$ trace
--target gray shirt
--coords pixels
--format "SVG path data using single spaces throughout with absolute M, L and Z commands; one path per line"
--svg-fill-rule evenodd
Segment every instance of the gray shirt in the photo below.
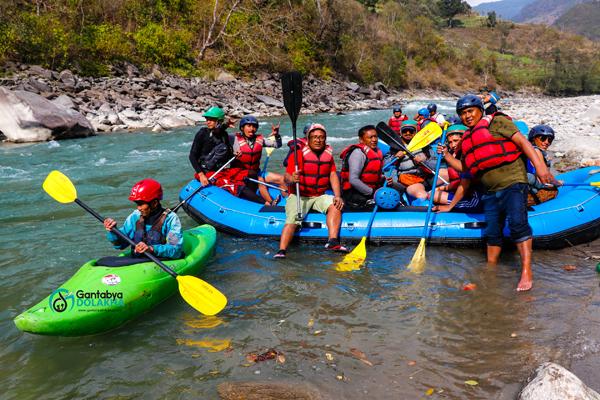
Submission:
M 353 188 L 363 195 L 370 196 L 374 193 L 373 189 L 360 180 L 360 176 L 363 169 L 367 160 L 367 158 L 363 151 L 359 149 L 355 149 L 350 155 L 348 159 L 349 173 L 349 182 Z

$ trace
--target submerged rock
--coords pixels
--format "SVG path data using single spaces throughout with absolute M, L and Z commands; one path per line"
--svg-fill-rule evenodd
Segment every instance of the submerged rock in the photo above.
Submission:
M 523 400 L 600 400 L 600 394 L 591 389 L 572 373 L 558 364 L 548 362 L 539 366 L 527 385 L 521 391 L 517 399 Z
M 222 400 L 232 400 L 236 399 L 255 400 L 324 400 L 325 398 L 313 387 L 307 384 L 303 384 L 264 382 L 226 382 L 218 385 L 217 390 L 219 395 Z
M 23 91 L 11 91 L 0 87 L 0 130 L 7 140 L 13 142 L 31 142 L 83 137 L 94 135 L 94 129 L 90 123 L 83 115 L 76 111 L 54 103 L 34 93 Z

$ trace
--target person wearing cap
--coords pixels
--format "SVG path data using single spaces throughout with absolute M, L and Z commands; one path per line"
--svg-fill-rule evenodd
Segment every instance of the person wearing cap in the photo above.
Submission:
M 521 133 L 509 117 L 501 113 L 484 116 L 484 105 L 480 97 L 468 93 L 457 101 L 456 110 L 463 123 L 468 129 L 463 136 L 461 144 L 461 156 L 462 170 L 460 184 L 448 209 L 452 209 L 462 198 L 472 179 L 477 180 L 486 192 L 482 198 L 487 226 L 484 231 L 484 236 L 487 243 L 487 260 L 490 265 L 496 265 L 502 250 L 503 238 L 503 229 L 507 219 L 511 240 L 515 243 L 521 258 L 521 275 L 516 291 L 529 291 L 533 284 L 533 276 L 531 268 L 532 248 L 532 231 L 528 222 L 527 203 L 528 183 L 524 156 L 531 161 L 536 170 L 536 174 L 542 184 L 555 184 L 556 181 L 531 144 Z
M 455 124 L 447 128 L 446 134 L 447 144 L 438 144 L 437 152 L 443 157 L 447 167 L 447 175 L 449 183 L 437 187 L 435 193 L 434 203 L 439 205 L 434 208 L 435 211 L 446 211 L 454 198 L 454 194 L 460 183 L 460 174 L 462 171 L 460 148 L 462 137 L 467 128 L 461 124 Z M 474 190 L 476 185 L 471 185 L 461 200 L 454 205 L 453 209 L 463 212 L 482 212 L 481 196 L 478 190 Z
M 430 115 L 429 118 L 437 123 L 443 128 L 446 122 L 445 118 L 443 114 L 437 112 L 437 104 L 433 103 L 429 103 L 431 104 L 428 104 L 427 109 L 428 110 Z
M 402 114 L 402 109 L 400 105 L 399 104 L 395 104 L 392 109 L 393 113 L 388 122 L 388 126 L 391 128 L 399 135 L 402 122 L 408 120 L 408 116 Z
M 541 183 L 536 176 L 536 171 L 535 167 L 531 161 L 527 159 L 527 175 L 529 186 L 528 205 L 531 206 L 537 205 L 554 198 L 558 195 L 558 191 L 556 187 L 549 187 Z M 547 152 L 555 137 L 555 133 L 551 126 L 543 124 L 532 127 L 528 134 L 528 138 L 538 156 L 548 168 L 551 168 L 551 163 L 547 156 Z
M 253 181 L 244 178 L 251 178 L 255 180 L 266 181 L 270 183 L 283 184 L 283 176 L 279 174 L 269 173 L 264 177 L 260 173 L 260 163 L 263 147 L 279 148 L 282 144 L 281 136 L 279 134 L 279 125 L 272 125 L 271 134 L 268 138 L 256 133 L 259 127 L 258 119 L 250 114 L 241 118 L 239 125 L 240 131 L 235 134 L 233 140 L 233 151 L 237 158 L 232 162 L 229 174 L 229 178 L 239 187 L 234 194 L 238 196 L 252 201 L 269 205 L 275 205 L 276 203 L 272 198 L 268 190 L 264 185 L 260 185 Z M 258 188 L 260 195 L 256 193 Z
M 285 205 L 286 219 L 281 236 L 279 250 L 273 258 L 285 258 L 287 250 L 294 236 L 295 231 L 301 226 L 302 222 L 296 219 L 299 211 L 305 217 L 311 208 L 326 215 L 326 223 L 328 231 L 328 241 L 324 248 L 335 251 L 348 252 L 347 248 L 340 243 L 339 234 L 343 205 L 340 181 L 336 169 L 332 148 L 326 144 L 326 128 L 320 124 L 312 124 L 307 131 L 307 145 L 290 157 L 284 178 L 290 192 Z M 297 209 L 297 198 L 298 194 L 300 198 L 300 210 Z M 333 195 L 326 194 L 327 189 L 332 189 Z M 297 182 L 300 192 L 296 193 Z M 296 161 L 298 167 L 296 172 Z
M 212 106 L 203 115 L 206 119 L 205 126 L 198 131 L 195 136 L 189 154 L 189 159 L 195 171 L 195 177 L 203 186 L 207 186 L 211 177 L 215 172 L 229 161 L 234 156 L 232 145 L 226 129 L 234 126 L 234 121 L 230 119 L 225 124 L 225 113 L 221 108 Z M 215 184 L 220 187 L 225 186 L 233 191 L 232 186 L 226 176 L 226 173 L 221 173 L 217 176 Z
M 183 257 L 183 238 L 180 221 L 177 214 L 163 208 L 160 201 L 163 197 L 163 189 L 159 182 L 153 179 L 147 178 L 136 183 L 131 190 L 129 200 L 135 202 L 137 209 L 128 216 L 120 231 L 136 243 L 131 252 L 131 257 L 143 257 L 143 253 L 149 252 L 160 258 L 178 259 Z M 113 244 L 116 249 L 125 249 L 129 244 L 110 231 L 118 225 L 113 218 L 106 218 L 103 223 L 107 233 L 107 239 Z
M 374 206 L 373 196 L 376 190 L 383 185 L 384 179 L 382 171 L 383 165 L 383 153 L 378 147 L 378 139 L 376 127 L 372 125 L 367 125 L 360 128 L 358 132 L 359 143 L 350 145 L 344 149 L 340 155 L 342 162 L 341 179 L 344 201 L 348 208 L 361 209 Z

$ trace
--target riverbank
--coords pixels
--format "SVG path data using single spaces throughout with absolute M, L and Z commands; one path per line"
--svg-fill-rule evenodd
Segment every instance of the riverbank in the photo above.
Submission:
M 165 131 L 179 127 L 195 125 L 202 121 L 202 112 L 212 105 L 220 106 L 234 119 L 250 113 L 258 117 L 284 115 L 285 111 L 281 97 L 281 85 L 277 74 L 260 73 L 250 80 L 239 79 L 223 71 L 213 80 L 198 78 L 184 78 L 165 74 L 156 67 L 146 74 L 130 64 L 113 71 L 116 76 L 97 78 L 77 76 L 67 70 L 59 72 L 47 70 L 41 67 L 14 64 L 8 66 L 6 77 L 0 79 L 0 85 L 11 90 L 23 90 L 38 94 L 69 109 L 79 111 L 91 124 L 97 132 L 113 132 L 142 130 Z M 552 149 L 556 158 L 564 160 L 567 164 L 600 165 L 600 95 L 565 98 L 553 98 L 524 91 L 517 93 L 502 93 L 502 109 L 515 118 L 524 120 L 530 126 L 541 123 L 550 124 L 558 134 Z M 419 90 L 393 90 L 380 82 L 367 86 L 335 79 L 325 81 L 309 75 L 303 81 L 303 114 L 336 113 L 358 110 L 390 109 L 393 104 L 405 104 L 421 100 L 453 101 L 465 93 L 449 91 Z

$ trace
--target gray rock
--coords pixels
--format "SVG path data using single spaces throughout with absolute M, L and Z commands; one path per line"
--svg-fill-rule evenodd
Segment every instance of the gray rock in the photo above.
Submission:
M 52 90 L 50 86 L 42 81 L 39 80 L 32 77 L 31 77 L 28 82 L 31 87 L 35 88 L 38 93 L 41 92 L 51 92 Z
M 357 83 L 353 82 L 347 82 L 345 85 L 347 89 L 354 91 L 357 91 L 360 87 Z
M 74 88 L 76 83 L 76 79 L 72 72 L 69 70 L 63 70 L 59 75 L 59 80 L 67 87 Z
M 217 76 L 216 81 L 223 82 L 231 82 L 236 81 L 236 78 L 231 74 L 224 71 Z
M 69 109 L 75 109 L 77 108 L 73 101 L 72 100 L 68 95 L 63 94 L 52 100 L 52 104 L 53 103 L 61 107 Z
M 6 136 L 6 140 L 14 142 L 28 142 L 54 140 L 89 136 L 94 134 L 94 128 L 84 116 L 76 111 L 59 106 L 44 98 L 31 92 L 19 91 L 11 91 L 0 87 L 0 131 Z
M 37 65 L 34 65 L 29 68 L 28 72 L 33 75 L 35 75 L 48 79 L 52 79 L 53 75 L 53 72 L 42 67 Z
M 280 101 L 269 96 L 261 95 L 255 95 L 256 99 L 257 99 L 265 104 L 270 106 L 283 108 L 284 104 Z
M 190 120 L 186 118 L 173 115 L 163 117 L 157 122 L 163 129 L 167 130 L 179 127 L 186 126 L 190 124 Z
M 519 394 L 517 400 L 600 400 L 600 394 L 591 389 L 572 373 L 556 363 L 547 362 L 538 367 L 528 383 Z

